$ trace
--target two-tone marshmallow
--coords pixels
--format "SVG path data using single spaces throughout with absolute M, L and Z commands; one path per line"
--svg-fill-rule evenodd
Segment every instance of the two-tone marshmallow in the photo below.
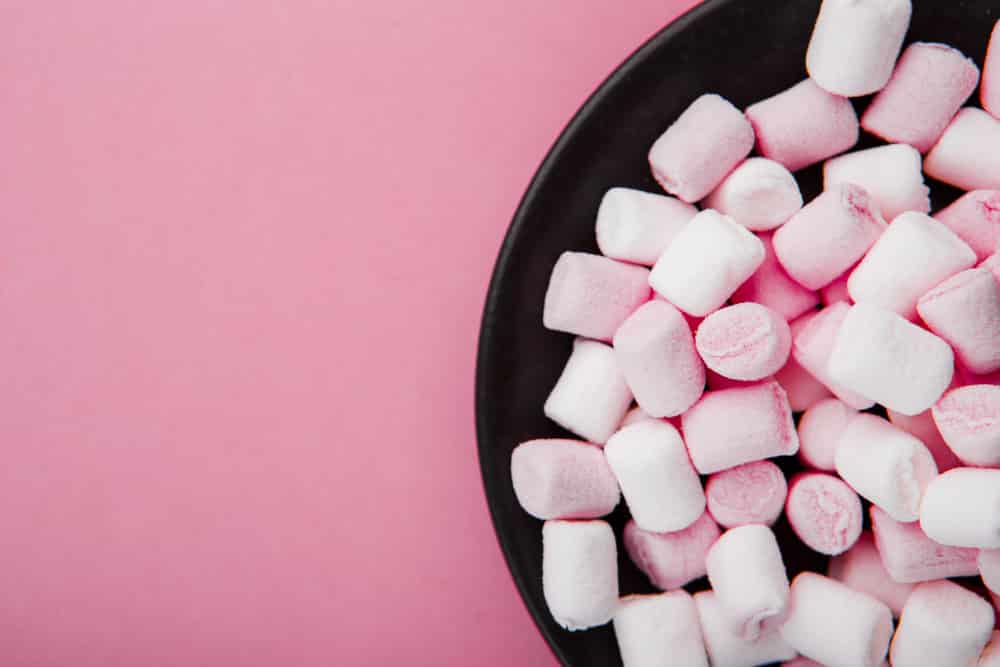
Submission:
M 1000 549 L 1000 470 L 976 468 L 955 468 L 935 478 L 927 485 L 920 508 L 920 524 L 923 531 L 934 541 L 949 546 L 984 549 Z
M 853 489 L 835 476 L 816 472 L 796 475 L 790 482 L 785 512 L 791 526 L 797 537 L 811 549 L 825 555 L 837 555 L 843 553 L 853 546 L 861 534 L 863 522 L 863 513 L 860 499 Z
M 619 502 L 620 494 L 617 481 L 599 447 L 584 442 L 560 439 L 537 439 L 523 442 L 513 450 L 511 457 L 511 474 L 514 493 L 523 509 L 532 516 L 541 519 L 583 519 L 596 518 L 610 513 Z
M 707 316 L 698 328 L 695 343 L 698 353 L 710 369 L 728 378 L 743 381 L 760 380 L 773 374 L 784 366 L 789 357 L 791 349 L 791 333 L 787 321 L 779 313 L 757 303 L 742 303 L 723 308 Z
M 802 207 L 803 201 L 797 182 L 788 169 L 778 162 L 765 158 L 748 158 L 734 169 L 717 188 L 710 193 L 703 203 L 703 207 L 714 209 L 733 218 L 737 222 L 753 231 L 766 231 L 774 229 L 785 223 L 792 215 Z
M 902 583 L 916 583 L 950 577 L 975 576 L 978 571 L 976 560 L 978 553 L 976 549 L 946 546 L 936 542 L 927 536 L 916 521 L 903 523 L 895 520 L 877 506 L 870 507 L 871 523 L 876 545 L 884 566 L 894 581 Z
M 951 389 L 932 409 L 933 419 L 949 448 L 965 463 L 983 466 L 1000 466 L 1000 386 L 989 384 L 975 384 Z
M 778 631 L 760 635 L 756 640 L 745 640 L 734 631 L 715 592 L 711 591 L 702 591 L 694 595 L 705 645 L 712 665 L 731 667 L 754 667 L 795 657 L 797 651 L 790 647 Z
M 596 240 L 602 254 L 610 258 L 650 266 L 654 264 L 679 230 L 697 214 L 697 209 L 692 205 L 672 197 L 621 187 L 608 189 L 599 206 L 596 221 Z
M 543 595 L 552 617 L 559 625 L 568 630 L 581 630 L 603 625 L 611 620 L 618 604 L 618 586 L 617 555 L 614 534 L 610 526 L 604 521 L 563 521 L 553 520 L 544 522 L 542 530 L 543 553 L 542 566 Z
M 626 551 L 637 568 L 646 575 L 652 585 L 662 590 L 674 590 L 706 574 L 705 560 L 708 550 L 722 533 L 707 511 L 687 528 L 679 531 L 664 533 L 645 531 L 638 527 L 634 520 L 627 521 L 623 533 L 623 540 Z
M 824 163 L 824 188 L 828 190 L 845 183 L 852 183 L 862 187 L 872 196 L 885 220 L 891 220 L 904 211 L 930 212 L 929 188 L 924 183 L 920 152 L 907 144 L 891 144 L 856 151 L 833 158 Z
M 966 107 L 959 111 L 935 145 L 927 155 L 924 162 L 924 171 L 931 177 L 967 191 L 979 189 L 1000 189 L 1000 121 L 981 109 Z
M 706 483 L 705 490 L 708 511 L 719 524 L 727 528 L 751 524 L 772 525 L 781 514 L 787 494 L 787 484 L 784 474 L 778 466 L 769 461 L 756 461 L 731 468 L 711 475 Z
M 614 632 L 624 667 L 669 667 L 673 665 L 682 665 L 686 667 L 709 667 L 695 603 L 690 594 L 683 590 L 652 595 L 633 595 L 622 598 L 613 619 Z
M 858 411 L 837 398 L 828 398 L 818 402 L 807 410 L 802 416 L 798 425 L 798 433 L 800 444 L 798 456 L 807 465 L 818 470 L 829 471 L 835 470 L 835 454 L 843 431 Z
M 987 268 L 975 268 L 963 271 L 944 281 L 921 297 L 917 304 L 917 312 L 930 329 L 953 347 L 956 356 L 965 368 L 977 374 L 986 374 L 1000 369 L 1000 286 Z
M 853 589 L 871 596 L 887 605 L 895 616 L 899 616 L 907 599 L 915 586 L 911 583 L 901 583 L 894 581 L 883 564 L 871 533 L 864 532 L 852 548 L 842 554 L 831 559 L 828 570 L 828 576 L 841 582 Z

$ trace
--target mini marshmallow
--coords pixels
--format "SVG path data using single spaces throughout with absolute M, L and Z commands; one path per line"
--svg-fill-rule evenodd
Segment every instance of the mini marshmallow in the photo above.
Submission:
M 716 94 L 706 94 L 696 99 L 656 141 L 649 152 L 648 159 L 655 179 L 665 191 L 688 203 L 693 203 L 702 199 L 720 184 L 729 172 L 749 154 L 754 144 L 754 130 L 744 114 L 727 100 Z
M 680 531 L 665 533 L 642 531 L 632 519 L 626 523 L 623 533 L 623 540 L 627 553 L 636 567 L 646 575 L 652 585 L 663 590 L 677 589 L 706 574 L 705 560 L 708 550 L 721 534 L 720 529 L 706 511 L 690 526 Z
M 776 538 L 769 527 L 758 524 L 751 524 L 730 529 L 723 534 L 708 551 L 706 562 L 708 579 L 731 629 L 741 638 L 751 641 L 781 626 L 786 617 L 789 589 L 788 577 Z
M 1000 118 L 1000 45 L 1000 28 L 1000 20 L 994 26 L 990 38 L 983 68 L 980 96 L 981 104 L 984 109 L 995 117 Z
M 902 212 L 911 211 L 926 213 L 930 212 L 929 188 L 925 185 L 921 165 L 921 155 L 914 147 L 904 144 L 891 144 L 852 152 L 829 160 L 823 164 L 824 188 L 829 191 L 844 183 L 851 183 L 864 188 L 877 204 L 881 213 L 886 220 L 892 220 Z
M 542 577 L 544 598 L 551 614 L 558 624 L 568 630 L 581 630 L 603 625 L 611 620 L 618 604 L 618 578 L 615 539 L 611 528 L 605 521 L 567 521 L 549 520 L 542 527 L 543 547 Z
M 766 231 L 774 229 L 785 223 L 792 215 L 802 207 L 803 201 L 797 182 L 788 169 L 778 162 L 765 158 L 748 158 L 732 171 L 726 178 L 703 202 L 703 207 L 714 209 L 733 218 L 736 222 L 753 231 Z
M 699 477 L 691 465 L 682 437 L 673 426 L 661 420 L 646 420 L 626 427 L 614 434 L 605 445 L 604 452 L 632 515 L 639 527 L 647 531 L 666 532 L 681 530 L 691 525 L 705 511 L 705 498 Z
M 811 572 L 801 572 L 791 583 L 789 618 L 779 631 L 787 643 L 804 656 L 814 659 L 827 667 L 872 667 L 879 664 L 886 656 L 893 631 L 892 613 L 886 605 L 870 595 L 856 591 L 833 579 Z
M 932 409 L 933 418 L 944 440 L 957 457 L 969 465 L 990 466 L 1000 466 L 1000 386 L 985 384 L 977 384 L 951 389 Z
M 859 125 L 857 115 L 848 99 L 823 90 L 811 79 L 806 79 L 788 89 L 748 107 L 745 113 L 755 129 L 757 148 L 760 154 L 781 164 L 791 171 L 797 171 L 847 150 L 858 141 Z
M 859 592 L 867 594 L 887 605 L 895 616 L 899 616 L 907 599 L 914 588 L 916 584 L 895 582 L 885 569 L 871 533 L 864 531 L 854 546 L 846 552 L 831 559 L 828 571 L 828 576 Z
M 840 327 L 829 359 L 827 372 L 836 383 L 903 414 L 914 415 L 926 410 L 938 400 L 951 383 L 954 372 L 954 354 L 946 342 L 889 310 L 865 303 L 858 303 L 850 308 Z
M 818 470 L 829 471 L 835 470 L 835 454 L 841 435 L 848 424 L 859 412 L 837 398 L 830 398 L 818 402 L 805 412 L 799 421 L 798 434 L 800 443 L 799 458 L 807 465 Z
M 908 416 L 888 409 L 887 414 L 891 423 L 921 440 L 933 456 L 940 474 L 963 464 L 945 442 L 934 421 L 931 410 L 925 411 L 916 415 Z
M 625 321 L 614 336 L 615 355 L 620 368 L 639 406 L 648 414 L 655 417 L 663 417 L 679 415 L 692 405 L 702 394 L 705 384 L 705 368 L 697 352 L 691 331 L 680 311 L 666 301 L 654 300 L 643 305 Z
M 910 0 L 823 0 L 807 50 L 806 67 L 811 78 L 820 86 L 832 93 L 849 97 L 868 95 L 882 89 L 889 80 L 909 24 L 912 10 Z
M 602 199 L 598 210 L 596 222 L 596 237 L 598 246 L 602 254 L 610 258 L 649 266 L 653 265 L 681 228 L 697 214 L 697 208 L 672 197 L 621 187 L 616 187 L 608 190 Z
M 574 342 L 571 354 L 556 384 L 544 404 L 543 411 L 547 417 L 568 430 L 591 442 L 604 443 L 615 431 L 631 404 L 632 395 L 619 368 L 612 348 L 596 341 L 579 339 Z
M 1000 667 L 1000 631 L 994 631 L 990 640 L 979 657 L 976 667 Z
M 967 191 L 979 189 L 1000 189 L 1000 121 L 980 109 L 967 107 L 960 110 L 938 141 L 925 158 L 924 169 L 928 176 Z
M 837 477 L 823 473 L 802 473 L 795 476 L 790 483 L 785 512 L 791 526 L 797 537 L 808 547 L 821 554 L 834 556 L 845 552 L 855 544 L 861 533 L 863 521 L 862 507 L 860 499 L 854 490 Z
M 793 412 L 803 412 L 822 400 L 831 396 L 830 391 L 798 363 L 794 358 L 790 357 L 785 366 L 774 375 L 774 379 L 778 382 L 786 392 L 789 404 Z
M 890 660 L 893 667 L 966 667 L 973 665 L 991 637 L 995 618 L 991 605 L 979 596 L 950 581 L 936 581 L 922 584 L 916 587 L 907 600 L 891 647 Z
M 818 289 L 832 282 L 858 261 L 880 236 L 886 225 L 866 190 L 858 186 L 848 183 L 835 185 L 812 201 L 775 232 L 773 239 L 775 252 L 781 265 L 793 279 L 810 289 Z
M 707 316 L 697 330 L 695 345 L 699 354 L 709 368 L 725 377 L 742 381 L 754 381 L 768 377 L 783 367 L 789 357 L 791 348 L 791 333 L 787 321 L 778 313 L 758 303 L 742 303 L 723 308 Z
M 624 667 L 708 667 L 708 660 L 701 632 L 699 619 L 693 598 L 685 590 L 651 595 L 633 595 L 622 598 L 613 619 L 614 632 Z
M 1000 549 L 1000 470 L 973 468 L 956 468 L 937 477 L 927 486 L 920 509 L 920 524 L 923 531 L 933 540 L 948 546 L 985 549 Z
M 850 309 L 850 304 L 839 302 L 825 308 L 814 315 L 808 315 L 793 324 L 793 357 L 800 365 L 832 391 L 835 396 L 854 408 L 860 410 L 868 409 L 874 405 L 873 401 L 847 388 L 833 380 L 828 371 L 828 363 L 840 328 Z
M 705 490 L 708 511 L 719 525 L 729 528 L 752 524 L 772 525 L 781 514 L 787 493 L 787 485 L 784 474 L 778 466 L 769 461 L 755 461 L 710 475 Z
M 975 89 L 979 80 L 979 70 L 973 61 L 956 49 L 944 44 L 919 42 L 907 47 L 901 56 L 888 83 L 871 102 L 861 119 L 861 126 L 869 132 L 891 143 L 907 143 L 924 154 L 935 144 L 951 120 Z
M 987 268 L 975 268 L 961 272 L 946 280 L 920 298 L 917 305 L 917 310 L 929 329 L 953 346 L 956 357 L 967 369 L 977 374 L 986 374 L 1000 369 L 1000 286 Z
M 964 194 L 946 208 L 935 213 L 933 217 L 946 226 L 970 246 L 976 254 L 978 261 L 983 261 L 994 253 L 1000 240 L 1000 190 L 977 190 Z
M 721 307 L 737 288 L 753 274 L 764 260 L 765 250 L 761 241 L 751 232 L 728 217 L 711 210 L 704 210 L 679 232 L 655 265 L 649 277 L 649 283 L 657 292 L 686 313 L 702 317 Z
M 815 291 L 809 290 L 793 280 L 781 266 L 774 251 L 771 234 L 761 234 L 759 238 L 765 247 L 765 259 L 758 269 L 734 292 L 731 299 L 732 303 L 755 302 L 767 307 L 782 315 L 786 320 L 790 321 L 811 310 L 818 304 L 819 298 Z
M 988 550 L 984 549 L 979 552 L 977 564 L 984 584 L 994 593 L 1000 594 L 1000 549 Z
M 792 658 L 796 656 L 796 651 L 787 644 L 779 632 L 769 632 L 752 641 L 745 640 L 734 633 L 723 611 L 722 606 L 715 592 L 711 591 L 702 591 L 693 596 L 699 616 L 702 633 L 711 664 L 720 667 L 754 667 Z
M 746 463 L 772 457 L 795 454 L 798 449 L 798 440 L 793 423 L 791 410 L 784 390 L 774 381 L 737 388 L 708 392 L 682 416 L 682 427 L 692 462 L 700 474 L 708 474 Z
M 600 448 L 580 441 L 556 439 L 526 441 L 515 448 L 511 456 L 511 474 L 514 492 L 522 508 L 531 515 L 540 519 L 587 519 L 600 517 L 610 513 L 619 502 L 620 494 L 617 482 Z
M 974 576 L 978 572 L 976 560 L 978 551 L 974 549 L 946 546 L 934 541 L 923 532 L 918 522 L 898 522 L 877 506 L 871 506 L 870 512 L 873 534 L 883 565 L 894 581 L 901 583 L 916 583 L 950 577 Z
M 878 416 L 862 412 L 852 418 L 842 432 L 835 454 L 836 472 L 860 495 L 883 509 L 894 519 L 906 522 L 918 519 L 921 499 L 928 485 L 938 472 L 932 456 L 921 441 Z
M 822 305 L 827 306 L 840 301 L 852 303 L 848 290 L 847 284 L 848 278 L 854 267 L 853 267 L 823 288 L 820 292 Z

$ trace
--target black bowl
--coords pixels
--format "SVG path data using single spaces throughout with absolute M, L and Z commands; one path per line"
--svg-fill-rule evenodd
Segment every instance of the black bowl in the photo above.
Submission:
M 597 252 L 593 222 L 603 192 L 616 185 L 660 192 L 645 161 L 649 146 L 694 99 L 706 92 L 719 93 L 741 108 L 805 79 L 804 56 L 820 0 L 711 0 L 679 18 L 640 48 L 604 82 L 578 112 L 548 154 L 524 196 L 501 249 L 490 286 L 481 329 L 476 382 L 476 415 L 480 462 L 486 493 L 498 538 L 522 597 L 557 657 L 566 665 L 621 665 L 610 625 L 576 634 L 561 629 L 550 616 L 543 599 L 541 581 L 541 522 L 527 515 L 517 504 L 510 479 L 510 452 L 520 442 L 532 438 L 570 435 L 542 416 L 542 405 L 569 355 L 572 337 L 542 328 L 542 305 L 549 274 L 557 257 L 565 250 Z M 936 41 L 951 44 L 982 64 L 989 35 L 1000 9 L 997 0 L 916 0 L 907 41 Z M 800 545 L 783 522 L 775 526 L 790 575 L 806 569 L 823 571 L 826 560 Z M 621 594 L 653 591 L 619 548 Z M 821 179 L 818 166 L 797 174 L 806 199 L 818 194 Z M 955 198 L 957 191 L 931 181 L 933 203 L 939 207 Z M 628 513 L 621 504 L 610 519 L 618 537 Z M 790 472 L 795 469 L 795 460 L 778 461 Z M 879 144 L 871 137 L 862 137 L 861 146 Z M 707 587 L 703 581 L 692 584 L 691 590 Z

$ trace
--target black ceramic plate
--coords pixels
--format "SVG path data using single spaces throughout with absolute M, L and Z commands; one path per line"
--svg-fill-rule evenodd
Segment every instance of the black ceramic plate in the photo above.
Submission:
M 708 91 L 721 94 L 741 108 L 783 90 L 805 78 L 804 55 L 820 0 L 710 0 L 669 25 L 631 56 L 585 103 L 550 151 L 525 194 L 502 247 L 491 283 L 481 329 L 476 384 L 476 418 L 482 476 L 495 527 L 510 570 L 531 613 L 558 658 L 566 665 L 621 665 L 610 625 L 576 634 L 561 629 L 551 620 L 541 592 L 541 523 L 520 510 L 512 491 L 509 464 L 511 450 L 524 439 L 568 435 L 543 416 L 541 407 L 569 354 L 572 337 L 542 328 L 542 304 L 549 274 L 558 255 L 566 250 L 597 252 L 594 236 L 595 213 L 604 191 L 619 185 L 660 193 L 645 162 L 649 146 L 694 99 Z M 907 41 L 936 41 L 951 44 L 982 64 L 989 35 L 1000 9 L 1000 0 L 913 0 L 914 14 Z M 776 528 L 791 575 L 804 569 L 825 569 L 824 560 L 800 546 L 781 522 Z M 620 548 L 620 584 L 622 594 L 653 591 Z M 820 182 L 818 167 L 798 173 L 805 198 L 817 195 Z M 934 205 L 947 204 L 957 193 L 939 184 L 931 183 Z M 621 505 L 610 519 L 618 537 L 627 514 Z M 878 143 L 866 136 L 861 145 Z M 703 580 L 690 589 L 706 588 Z M 790 472 L 795 462 L 785 461 Z M 857 100 L 860 109 L 868 100 Z

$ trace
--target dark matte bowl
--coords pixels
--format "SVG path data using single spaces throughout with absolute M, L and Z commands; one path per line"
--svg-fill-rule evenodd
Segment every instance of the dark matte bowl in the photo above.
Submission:
M 647 42 L 604 82 L 574 117 L 547 156 L 523 198 L 501 250 L 489 290 L 481 329 L 476 384 L 476 417 L 482 475 L 499 542 L 524 600 L 557 657 L 566 665 L 621 665 L 610 625 L 576 634 L 560 629 L 548 615 L 541 588 L 541 522 L 522 512 L 513 494 L 509 465 L 511 451 L 521 440 L 568 435 L 542 415 L 542 405 L 569 355 L 572 337 L 542 328 L 543 297 L 554 261 L 564 250 L 597 251 L 594 236 L 595 213 L 603 193 L 615 185 L 659 192 L 646 163 L 647 149 L 693 99 L 706 92 L 718 92 L 741 108 L 784 89 L 805 78 L 804 55 L 820 0 L 712 0 L 687 13 Z M 907 41 L 940 41 L 956 46 L 981 65 L 992 26 L 1000 10 L 997 0 L 914 0 L 914 14 Z M 799 544 L 782 521 L 775 527 L 791 575 L 805 569 L 824 570 L 825 560 Z M 619 548 L 621 594 L 653 591 Z M 797 174 L 807 200 L 819 191 L 820 173 L 818 166 Z M 952 201 L 957 191 L 932 182 L 932 199 L 937 207 Z M 628 513 L 621 504 L 610 519 L 618 537 Z M 787 473 L 795 470 L 795 461 L 780 461 Z M 702 579 L 688 588 L 695 590 L 707 587 Z M 872 138 L 863 136 L 862 145 L 876 145 Z

